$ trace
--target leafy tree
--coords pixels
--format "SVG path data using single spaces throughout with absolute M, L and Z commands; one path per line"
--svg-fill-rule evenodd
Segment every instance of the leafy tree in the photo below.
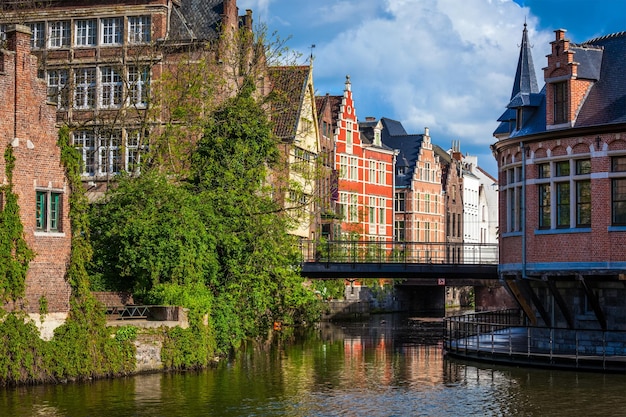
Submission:
M 111 288 L 134 291 L 137 295 L 145 295 L 156 285 L 165 283 L 184 284 L 209 282 L 216 272 L 215 245 L 196 209 L 199 202 L 198 197 L 189 193 L 186 188 L 172 183 L 164 176 L 155 172 L 148 172 L 137 178 L 124 177 L 107 196 L 105 203 L 93 205 L 91 215 L 93 246 L 97 255 L 92 264 L 93 286 L 100 289 Z

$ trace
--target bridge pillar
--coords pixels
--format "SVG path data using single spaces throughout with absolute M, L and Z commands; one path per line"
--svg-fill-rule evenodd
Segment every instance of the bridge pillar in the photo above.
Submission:
M 474 288 L 475 300 L 475 311 L 486 311 L 510 309 L 514 309 L 519 307 L 515 300 L 503 285 L 494 285 L 492 286 L 477 286 Z
M 412 313 L 440 315 L 445 316 L 445 286 L 432 286 L 396 285 L 396 294 L 399 310 L 406 311 Z

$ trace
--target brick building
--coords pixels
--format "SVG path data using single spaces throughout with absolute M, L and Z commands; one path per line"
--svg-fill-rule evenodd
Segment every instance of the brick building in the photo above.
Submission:
M 83 177 L 90 199 L 96 199 L 106 188 L 106 184 L 119 172 L 137 173 L 147 150 L 156 151 L 155 141 L 165 124 L 180 122 L 172 108 L 178 98 L 186 103 L 197 99 L 197 112 L 204 112 L 206 104 L 190 91 L 179 91 L 180 97 L 163 97 L 157 87 L 165 74 L 191 68 L 207 72 L 201 82 L 208 82 L 217 74 L 228 81 L 221 84 L 223 90 L 234 90 L 240 80 L 239 69 L 252 66 L 239 66 L 237 60 L 245 55 L 242 50 L 230 51 L 228 42 L 239 28 L 252 28 L 251 11 L 239 17 L 236 0 L 69 0 L 44 2 L 10 2 L 1 6 L 0 36 L 8 24 L 17 23 L 29 26 L 32 32 L 31 45 L 33 53 L 39 58 L 39 73 L 47 82 L 49 100 L 57 105 L 57 123 L 68 125 L 72 130 L 73 143 L 83 155 L 84 167 Z M 190 130 L 177 137 L 170 133 L 174 142 L 192 142 L 200 133 Z M 185 164 L 181 153 L 167 162 L 171 165 Z M 197 88 L 198 78 L 191 70 L 189 84 Z M 229 93 L 221 91 L 211 91 L 215 97 Z M 176 74 L 180 79 L 188 74 Z M 254 61 L 264 65 L 263 59 Z M 209 57 L 201 66 L 199 62 Z
M 32 55 L 30 46 L 31 32 L 27 26 L 11 25 L 6 28 L 6 49 L 0 50 L 0 142 L 3 155 L 8 146 L 12 146 L 15 159 L 15 167 L 13 173 L 13 192 L 17 195 L 26 243 L 37 254 L 30 264 L 26 279 L 26 293 L 24 299 L 6 307 L 23 309 L 38 316 L 40 301 L 46 299 L 49 313 L 63 313 L 69 310 L 70 287 L 65 279 L 66 267 L 69 260 L 71 244 L 71 234 L 69 218 L 69 190 L 64 168 L 61 164 L 60 149 L 57 145 L 58 133 L 55 127 L 56 111 L 54 104 L 47 102 L 46 84 L 44 80 L 37 77 L 38 59 Z M 0 157 L 0 177 L 4 185 L 9 184 L 5 172 L 6 160 Z M 2 196 L 0 192 L 0 209 L 2 209 Z
M 400 122 L 386 118 L 382 118 L 382 142 L 387 146 L 399 151 L 396 164 L 394 185 L 395 195 L 394 236 L 397 241 L 416 242 L 423 244 L 412 247 L 412 251 L 409 255 L 412 261 L 427 262 L 440 262 L 446 257 L 445 246 L 445 221 L 446 217 L 442 184 L 442 168 L 439 157 L 434 150 L 428 128 L 421 134 L 408 134 Z
M 556 30 L 544 70 L 544 87 L 540 89 L 536 80 L 526 26 L 525 26 L 511 99 L 494 135 L 498 140 L 492 147 L 499 166 L 500 274 L 532 323 L 580 329 L 626 330 L 626 313 L 622 305 L 626 294 L 623 282 L 626 271 L 626 150 L 626 85 L 624 73 L 626 62 L 626 33 L 611 34 L 576 45 L 567 39 L 564 30 Z
M 343 95 L 328 98 L 336 104 L 331 106 L 332 112 L 335 147 L 335 166 L 338 173 L 337 190 L 338 198 L 336 203 L 337 215 L 340 220 L 340 233 L 334 236 L 348 239 L 374 241 L 391 241 L 393 236 L 393 199 L 394 167 L 396 152 L 382 143 L 380 128 L 376 129 L 371 138 L 366 135 L 361 134 L 351 87 L 350 77 L 347 75 Z

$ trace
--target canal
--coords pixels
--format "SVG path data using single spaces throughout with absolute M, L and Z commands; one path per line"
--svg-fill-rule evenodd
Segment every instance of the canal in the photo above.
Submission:
M 626 376 L 498 367 L 469 363 L 442 357 L 440 321 L 396 315 L 379 315 L 362 322 L 322 325 L 304 335 L 278 340 L 268 346 L 247 346 L 231 361 L 202 372 L 153 374 L 87 383 L 14 388 L 0 391 L 0 416 L 69 416 L 73 417 L 170 416 L 290 416 L 367 416 L 626 416 Z

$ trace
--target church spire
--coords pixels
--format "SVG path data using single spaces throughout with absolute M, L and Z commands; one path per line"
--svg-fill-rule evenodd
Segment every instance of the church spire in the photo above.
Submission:
M 525 95 L 533 93 L 538 93 L 539 91 L 534 68 L 531 51 L 531 47 L 528 40 L 527 25 L 525 21 L 524 26 L 522 40 L 515 79 L 512 91 L 511 98 L 512 99 L 521 93 L 521 94 Z

